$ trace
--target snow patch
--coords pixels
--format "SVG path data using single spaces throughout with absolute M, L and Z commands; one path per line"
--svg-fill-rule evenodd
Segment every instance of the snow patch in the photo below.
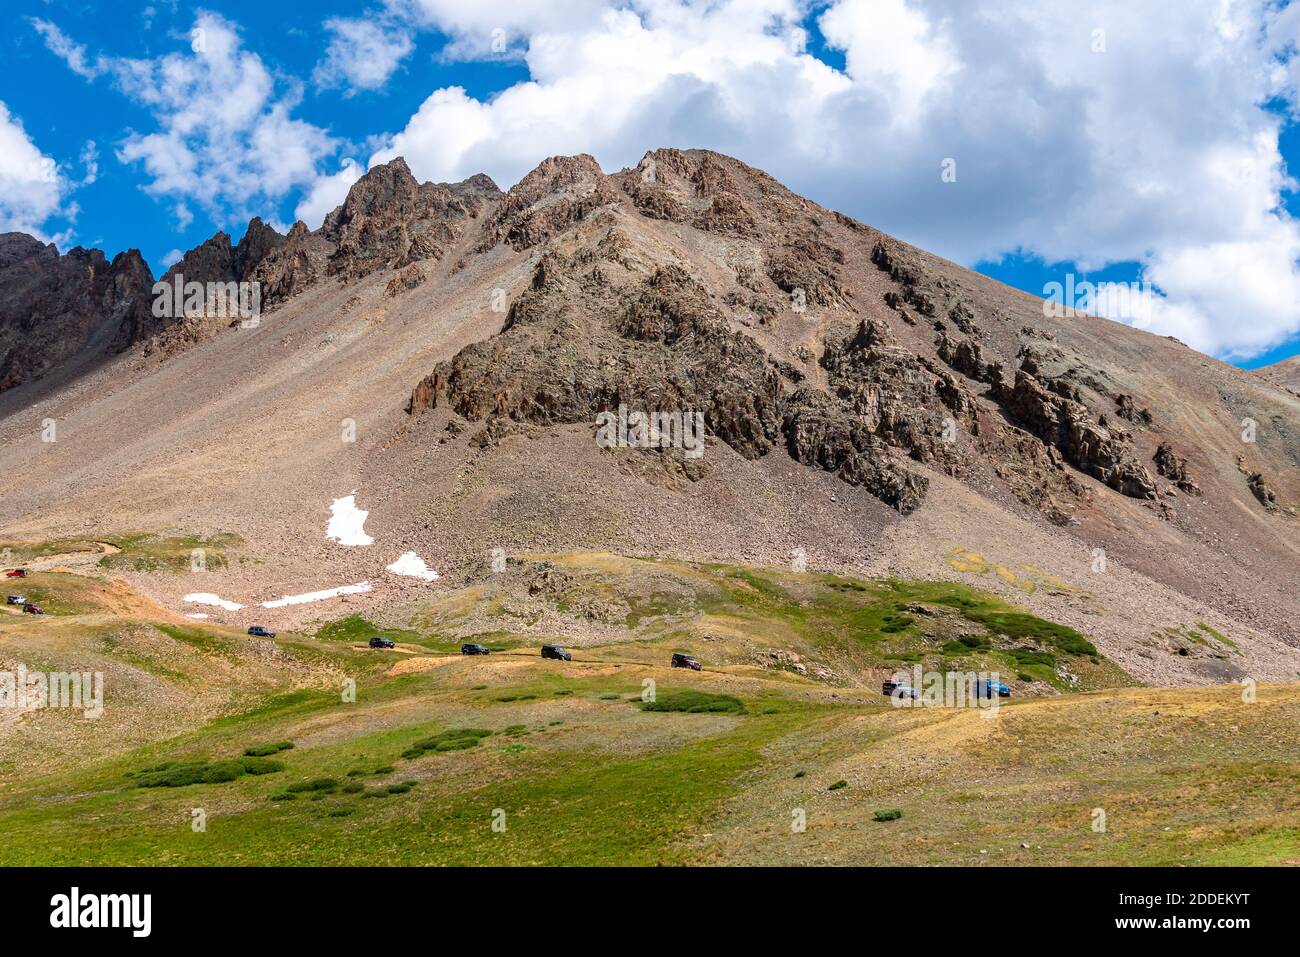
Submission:
M 413 550 L 404 553 L 393 563 L 386 566 L 387 570 L 398 575 L 418 578 L 431 582 L 436 580 L 440 577 L 435 570 L 429 568 L 424 561 Z
M 348 594 L 353 594 L 370 591 L 372 587 L 370 581 L 364 581 L 356 584 L 340 586 L 336 588 L 289 596 L 261 603 L 261 607 L 268 608 L 277 608 L 292 605 L 314 602 Z
M 351 495 L 333 500 L 331 507 L 331 517 L 327 524 L 326 532 L 327 538 L 334 540 L 345 546 L 367 546 L 372 544 L 374 539 L 366 534 L 363 527 L 369 513 L 356 507 L 354 489 Z
M 212 593 L 192 593 L 183 596 L 183 600 L 187 602 L 205 605 L 217 606 L 229 611 L 236 611 L 244 608 L 241 604 L 223 599 Z
M 186 616 L 188 618 L 200 620 L 204 620 L 208 618 L 208 614 L 204 613 L 187 613 Z

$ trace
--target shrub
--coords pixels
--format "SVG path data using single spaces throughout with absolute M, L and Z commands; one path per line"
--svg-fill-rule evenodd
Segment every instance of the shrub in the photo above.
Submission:
M 279 752 L 293 748 L 294 744 L 290 740 L 252 746 L 244 750 L 245 756 L 259 757 L 263 757 L 275 754 Z
M 411 783 L 403 783 L 393 784 L 389 785 L 386 789 L 389 794 L 397 794 L 406 793 L 413 789 Z
M 143 788 L 166 787 L 180 787 L 203 783 L 210 784 L 234 781 L 246 774 L 261 775 L 273 773 L 283 770 L 283 763 L 262 758 L 237 758 L 211 762 L 204 761 L 166 762 L 126 775 L 132 780 L 132 786 Z
M 328 816 L 333 817 L 344 817 L 352 815 L 354 813 L 354 809 L 349 807 L 342 807 L 338 808 L 334 808 L 328 812 Z
M 745 705 L 741 700 L 733 696 L 708 693 L 700 691 L 689 690 L 664 693 L 657 696 L 656 700 L 651 702 L 640 702 L 639 706 L 643 711 L 656 712 L 716 713 L 745 713 Z
M 269 800 L 274 801 L 289 801 L 296 800 L 297 794 L 283 791 L 270 795 Z
M 364 785 L 358 782 L 348 782 L 342 786 L 341 791 L 344 793 L 359 793 L 365 790 Z
M 880 822 L 895 820 L 901 818 L 904 813 L 899 809 L 877 809 L 874 813 L 874 820 Z
M 468 728 L 470 729 L 451 729 L 415 742 L 402 754 L 403 758 L 411 759 L 419 757 L 429 752 L 444 752 L 468 749 L 477 747 L 483 739 L 493 734 L 492 730 Z
M 244 758 L 241 762 L 244 772 L 251 775 L 258 776 L 277 772 L 283 770 L 285 765 L 281 762 L 265 758 Z
M 831 791 L 842 789 L 848 787 L 848 782 L 844 778 L 831 784 L 827 789 Z
M 804 770 L 800 770 L 795 773 L 794 778 L 798 779 L 805 777 L 807 772 Z
M 323 777 L 288 785 L 287 790 L 291 792 L 319 792 L 332 791 L 338 789 L 339 783 L 335 778 Z

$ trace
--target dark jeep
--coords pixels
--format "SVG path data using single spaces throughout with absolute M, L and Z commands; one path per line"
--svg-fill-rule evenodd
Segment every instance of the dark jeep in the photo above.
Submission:
M 372 636 L 369 640 L 369 648 L 383 648 L 388 649 L 395 648 L 395 642 L 388 638 L 381 636 Z
M 269 630 L 262 626 L 252 626 L 247 630 L 247 634 L 258 637 L 269 638 L 274 638 L 277 634 Z
M 702 671 L 701 663 L 693 656 L 682 653 L 673 653 L 671 660 L 671 667 L 676 668 L 689 668 L 696 671 Z
M 572 655 L 561 646 L 555 645 L 543 645 L 541 649 L 541 657 L 545 659 L 550 659 L 566 661 L 572 661 Z
M 481 644 L 475 643 L 466 643 L 461 646 L 461 651 L 462 655 L 486 655 L 490 653 L 490 649 Z

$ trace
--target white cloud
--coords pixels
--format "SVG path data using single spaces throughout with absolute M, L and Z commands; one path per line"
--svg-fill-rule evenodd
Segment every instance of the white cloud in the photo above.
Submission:
M 80 161 L 84 167 L 85 173 L 80 185 L 90 185 L 97 181 L 99 172 L 99 166 L 98 162 L 99 154 L 96 142 L 88 140 L 84 145 L 80 155 Z
M 156 197 L 173 201 L 177 227 L 183 230 L 192 219 L 191 203 L 203 208 L 217 223 L 240 223 L 254 214 L 271 215 L 278 200 L 317 181 L 317 165 L 336 151 L 338 143 L 322 129 L 291 116 L 302 94 L 299 83 L 280 84 L 258 55 L 244 49 L 236 27 L 218 15 L 200 11 L 183 49 L 151 60 L 98 56 L 93 59 L 51 23 L 33 21 L 50 47 L 76 72 L 90 79 L 106 73 L 126 95 L 150 111 L 159 128 L 148 133 L 130 131 L 115 153 L 121 163 L 140 163 L 150 180 L 144 190 Z
M 62 59 L 73 72 L 87 79 L 93 79 L 106 72 L 107 68 L 103 58 L 92 58 L 88 56 L 86 47 L 73 41 L 56 25 L 49 21 L 37 18 L 30 18 L 30 22 L 35 30 L 41 35 L 47 48 L 55 55 Z
M 375 90 L 383 87 L 397 67 L 410 53 L 414 45 L 411 37 L 402 26 L 392 21 L 368 19 L 329 18 L 323 25 L 332 35 L 323 60 L 315 68 L 313 78 L 317 85 L 325 89 L 343 87 L 349 97 L 359 90 Z
M 74 212 L 61 206 L 70 186 L 60 172 L 54 159 L 42 153 L 26 132 L 19 118 L 11 114 L 5 103 L 0 102 L 0 232 L 19 231 L 31 234 L 45 241 L 64 241 L 64 236 L 47 236 L 43 229 L 48 219 L 58 214 L 69 218 Z
M 341 169 L 335 174 L 322 176 L 316 180 L 296 207 L 295 218 L 304 222 L 311 229 L 319 228 L 327 214 L 344 202 L 351 187 L 362 175 L 362 168 L 351 158 L 345 160 Z
M 834 0 L 816 15 L 827 45 L 844 54 L 845 70 L 837 71 L 805 52 L 802 27 L 810 5 L 802 0 L 636 0 L 564 4 L 390 0 L 389 8 L 450 36 L 454 55 L 493 56 L 492 38 L 506 35 L 529 69 L 530 79 L 481 102 L 455 87 L 435 90 L 370 163 L 401 154 L 421 179 L 455 180 L 481 170 L 508 184 L 549 154 L 591 152 L 608 169 L 632 164 L 651 146 L 704 146 L 730 153 L 773 174 L 798 191 L 967 265 L 1018 250 L 1087 267 L 1135 260 L 1165 295 L 1152 302 L 1149 327 L 1225 357 L 1245 357 L 1300 332 L 1300 226 L 1279 207 L 1287 181 L 1277 141 L 1281 118 L 1263 104 L 1282 96 L 1300 116 L 1300 3 L 1279 9 L 1269 0 L 1196 0 L 1160 5 L 1108 0 L 1090 4 L 1005 0 L 994 7 L 957 0 Z M 941 163 L 956 160 L 957 182 L 941 180 Z

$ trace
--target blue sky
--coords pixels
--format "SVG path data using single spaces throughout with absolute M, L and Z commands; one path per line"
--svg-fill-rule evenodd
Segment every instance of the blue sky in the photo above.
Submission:
M 607 170 L 635 164 L 644 150 L 666 145 L 716 147 L 770 172 L 798 192 L 1037 295 L 1063 277 L 1153 284 L 1155 309 L 1133 321 L 1248 367 L 1300 353 L 1300 198 L 1293 181 L 1300 166 L 1296 95 L 1300 17 L 1277 0 L 1248 0 L 1229 23 L 1211 0 L 1197 14 L 1145 14 L 1119 2 L 1079 18 L 1075 5 L 1010 0 L 978 10 L 954 0 L 713 0 L 571 0 L 567 3 L 430 0 L 109 3 L 105 0 L 8 0 L 10 29 L 0 38 L 0 100 L 25 149 L 57 165 L 58 184 L 27 186 L 0 167 L 0 228 L 32 228 L 48 238 L 115 251 L 138 246 L 158 274 L 173 256 L 223 229 L 238 239 L 251 213 L 282 225 L 323 214 L 364 167 L 401 152 L 421 179 L 451 179 L 486 170 L 505 188 L 547 154 L 592 152 Z M 940 165 L 955 157 L 956 181 L 941 181 Z M 205 49 L 194 50 L 194 29 L 207 29 Z

